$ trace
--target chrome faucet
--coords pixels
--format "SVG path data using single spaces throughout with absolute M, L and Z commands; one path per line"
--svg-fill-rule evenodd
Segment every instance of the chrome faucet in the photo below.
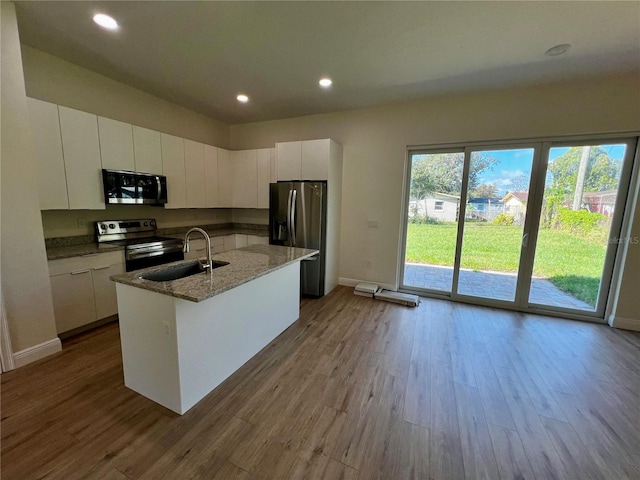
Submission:
M 211 273 L 213 270 L 213 265 L 211 253 L 211 242 L 210 237 L 206 231 L 198 227 L 192 228 L 186 233 L 183 248 L 184 253 L 189 253 L 189 244 L 190 234 L 194 232 L 200 233 L 205 239 L 207 243 L 206 252 L 207 250 L 207 260 L 204 264 L 198 259 L 200 266 L 200 268 L 204 271 L 208 269 Z

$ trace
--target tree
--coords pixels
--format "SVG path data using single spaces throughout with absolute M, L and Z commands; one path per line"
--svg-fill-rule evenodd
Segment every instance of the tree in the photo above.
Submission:
M 474 190 L 470 192 L 470 198 L 495 198 L 498 190 L 496 184 L 489 184 L 485 183 L 480 185 Z
M 526 191 L 529 189 L 530 177 L 529 175 L 522 174 L 515 177 L 511 179 L 511 184 L 509 190 L 513 192 Z
M 591 192 L 602 191 L 616 188 L 618 184 L 618 176 L 620 167 L 619 163 L 611 159 L 603 149 L 598 147 L 591 147 L 588 159 L 584 183 L 584 192 Z M 562 193 L 568 197 L 572 197 L 576 187 L 583 147 L 571 147 L 568 151 L 551 162 L 548 169 L 552 176 L 552 188 Z
M 459 196 L 461 191 L 464 153 L 444 153 L 438 154 L 415 155 L 412 164 L 410 194 L 411 198 L 419 200 L 437 192 L 452 195 Z M 478 187 L 480 174 L 488 168 L 492 168 L 498 162 L 497 158 L 490 156 L 483 152 L 474 152 L 471 159 L 468 190 L 473 191 Z

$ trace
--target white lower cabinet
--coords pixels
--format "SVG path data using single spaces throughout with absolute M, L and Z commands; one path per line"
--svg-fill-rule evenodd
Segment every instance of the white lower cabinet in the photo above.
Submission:
M 247 235 L 247 244 L 250 245 L 261 244 L 268 245 L 269 241 L 268 237 L 267 236 Z
M 223 247 L 224 251 L 236 249 L 236 236 L 233 234 L 230 235 L 222 236 L 223 240 Z
M 117 302 L 115 284 L 109 280 L 110 276 L 125 272 L 123 252 L 110 252 L 94 255 L 54 260 L 48 262 L 57 331 L 60 334 L 117 314 Z
M 87 324 L 96 320 L 96 313 L 91 269 L 81 271 L 76 271 L 56 276 L 50 277 L 57 332 L 62 333 Z
M 97 320 L 105 318 L 114 315 L 118 314 L 117 299 L 115 289 L 115 283 L 110 280 L 111 276 L 125 272 L 124 264 L 117 264 L 92 268 L 92 276 Z

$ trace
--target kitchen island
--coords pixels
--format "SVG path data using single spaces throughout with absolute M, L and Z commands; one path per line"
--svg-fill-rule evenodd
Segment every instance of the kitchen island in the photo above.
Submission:
M 116 282 L 125 386 L 182 415 L 221 383 L 283 331 L 299 318 L 300 274 L 300 262 L 317 254 L 316 250 L 265 245 L 254 245 L 214 255 L 214 260 L 230 263 L 213 271 L 212 277 L 206 272 L 172 281 L 158 282 L 143 279 L 139 276 L 168 268 L 166 265 L 114 276 L 112 280 Z

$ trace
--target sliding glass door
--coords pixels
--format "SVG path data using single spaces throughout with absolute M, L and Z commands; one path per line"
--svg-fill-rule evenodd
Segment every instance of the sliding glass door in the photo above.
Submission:
M 401 290 L 449 296 L 454 299 L 486 305 L 505 306 L 522 310 L 561 311 L 581 315 L 603 317 L 611 279 L 616 249 L 621 241 L 619 235 L 637 138 L 584 142 L 536 142 L 525 144 L 462 146 L 451 149 L 418 150 L 410 152 L 404 240 L 404 262 L 401 274 Z
M 603 143 L 596 142 L 550 145 L 545 149 L 546 169 L 542 201 L 536 218 L 537 228 L 531 284 L 528 294 L 528 303 L 539 308 L 557 308 L 599 313 L 603 313 L 610 283 L 616 249 L 620 241 L 619 235 L 627 191 L 635 141 L 628 140 Z
M 459 295 L 506 302 L 515 302 L 523 241 L 525 222 L 529 197 L 529 187 L 535 152 L 535 146 L 523 146 L 519 148 L 479 150 L 475 149 L 470 151 L 465 217 L 461 229 L 460 259 L 455 292 Z

